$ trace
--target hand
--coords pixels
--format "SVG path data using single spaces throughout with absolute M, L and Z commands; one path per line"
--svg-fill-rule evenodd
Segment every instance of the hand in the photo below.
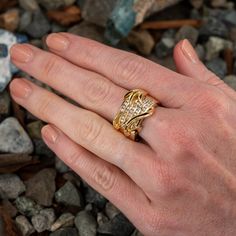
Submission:
M 60 97 L 24 79 L 15 79 L 10 85 L 11 93 L 15 101 L 41 119 L 49 123 L 42 130 L 43 137 L 48 146 L 68 165 L 91 185 L 120 209 L 142 233 L 148 236 L 211 235 L 236 235 L 236 177 L 236 93 L 213 74 L 200 62 L 187 40 L 181 42 L 175 47 L 174 57 L 180 74 L 176 73 L 138 56 L 112 48 L 84 38 L 63 33 L 49 35 L 47 43 L 52 53 L 46 52 L 29 45 L 15 45 L 11 51 L 12 61 L 21 69 L 81 104 L 83 109 L 71 104 Z M 144 127 L 140 134 L 144 141 L 139 143 L 130 140 L 112 127 L 111 122 L 119 108 L 127 91 L 136 88 L 143 88 L 163 105 L 157 108 L 155 113 L 144 121 Z

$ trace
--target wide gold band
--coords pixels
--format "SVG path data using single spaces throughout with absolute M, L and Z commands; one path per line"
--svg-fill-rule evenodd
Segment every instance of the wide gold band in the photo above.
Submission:
M 143 120 L 147 117 L 151 116 L 159 103 L 159 101 L 157 101 L 153 98 L 147 95 L 147 92 L 143 90 L 139 89 L 129 91 L 124 97 L 124 100 L 121 106 L 120 110 L 115 117 L 113 121 L 113 124 L 114 128 L 122 132 L 124 135 L 133 140 L 137 140 L 139 132 L 141 131 L 142 125 Z

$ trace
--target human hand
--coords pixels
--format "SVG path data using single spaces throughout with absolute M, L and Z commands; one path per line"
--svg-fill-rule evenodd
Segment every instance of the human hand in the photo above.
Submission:
M 15 45 L 11 50 L 12 62 L 21 69 L 81 104 L 83 109 L 71 104 L 60 97 L 24 79 L 15 79 L 10 85 L 11 94 L 15 101 L 41 119 L 49 123 L 42 130 L 43 137 L 48 146 L 68 165 L 93 187 L 107 198 L 121 210 L 145 236 L 216 235 L 236 235 L 236 210 L 235 206 L 236 194 L 236 93 L 213 74 L 206 69 L 186 40 L 180 42 L 175 49 L 174 56 L 179 74 L 138 56 L 112 48 L 84 38 L 63 33 L 49 35 L 47 43 L 52 53 L 46 52 L 29 45 Z M 142 88 L 161 102 L 162 107 L 158 107 L 153 115 L 145 120 L 140 135 L 145 142 L 141 143 L 132 141 L 113 128 L 111 122 L 119 108 L 127 91 L 136 88 Z

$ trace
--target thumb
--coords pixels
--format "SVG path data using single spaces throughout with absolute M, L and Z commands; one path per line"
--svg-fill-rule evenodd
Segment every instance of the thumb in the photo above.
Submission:
M 205 82 L 209 84 L 217 87 L 224 91 L 227 94 L 232 97 L 233 96 L 236 100 L 236 92 L 226 84 L 218 77 L 212 72 L 208 69 L 206 67 L 199 59 L 196 52 L 190 43 L 187 39 L 184 39 L 177 44 L 174 50 L 174 59 L 176 66 L 178 72 L 189 77 Z

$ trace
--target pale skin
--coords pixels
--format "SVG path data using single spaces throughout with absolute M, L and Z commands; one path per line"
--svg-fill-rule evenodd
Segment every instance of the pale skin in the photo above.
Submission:
M 42 130 L 42 137 L 51 150 L 95 189 L 116 205 L 145 236 L 175 236 L 236 235 L 236 93 L 206 68 L 199 60 L 187 40 L 183 40 L 176 45 L 174 55 L 178 73 L 169 70 L 155 63 L 136 55 L 109 47 L 88 39 L 64 33 L 48 35 L 47 42 L 50 53 L 26 44 L 13 46 L 11 50 L 12 61 L 19 68 L 79 103 L 82 107 L 71 104 L 60 97 L 24 79 L 14 79 L 10 85 L 11 95 L 15 101 L 39 118 L 48 123 Z M 136 88 L 142 88 L 161 103 L 163 107 L 158 107 L 153 115 L 145 120 L 140 135 L 144 142 L 134 142 L 113 128 L 111 123 L 120 106 L 127 91 Z

